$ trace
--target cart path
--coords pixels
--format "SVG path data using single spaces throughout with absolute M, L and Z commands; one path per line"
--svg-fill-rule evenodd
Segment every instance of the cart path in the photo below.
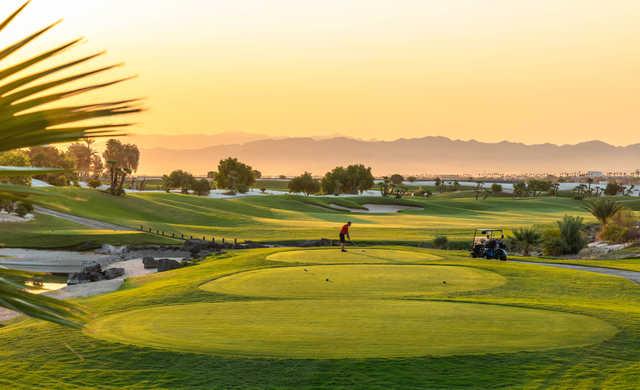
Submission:
M 515 262 L 527 264 L 546 266 L 571 269 L 575 270 L 591 272 L 610 275 L 616 276 L 620 277 L 625 278 L 634 282 L 640 284 L 640 272 L 615 269 L 609 268 L 570 264 L 554 263 L 537 262 L 519 261 L 514 261 Z
M 82 225 L 88 227 L 95 229 L 111 230 L 124 231 L 133 231 L 134 229 L 127 227 L 109 223 L 92 219 L 77 216 L 53 210 L 39 206 L 34 206 L 35 212 L 41 214 L 52 216 L 59 218 Z

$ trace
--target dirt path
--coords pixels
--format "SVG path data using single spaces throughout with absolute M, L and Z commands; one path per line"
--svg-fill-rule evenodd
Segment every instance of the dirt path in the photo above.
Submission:
M 554 263 L 535 262 L 519 261 L 514 261 L 521 263 L 554 267 L 571 269 L 575 270 L 591 272 L 610 275 L 622 277 L 632 281 L 636 283 L 640 284 L 640 272 L 621 270 L 608 268 L 588 266 L 568 264 Z
M 41 214 L 52 216 L 76 223 L 82 225 L 92 228 L 97 229 L 111 230 L 126 231 L 132 231 L 133 229 L 123 226 L 113 224 L 92 219 L 86 218 L 64 213 L 49 209 L 39 206 L 35 206 L 35 212 Z

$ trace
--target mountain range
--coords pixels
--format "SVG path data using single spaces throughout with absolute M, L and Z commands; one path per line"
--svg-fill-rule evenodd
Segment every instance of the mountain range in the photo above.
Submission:
M 383 141 L 363 140 L 341 137 L 323 138 L 301 137 L 270 139 L 244 135 L 249 141 L 242 141 L 229 135 L 225 138 L 236 142 L 228 144 L 206 144 L 207 139 L 201 139 L 200 145 L 208 146 L 193 148 L 181 148 L 169 139 L 160 140 L 166 147 L 157 147 L 158 143 L 138 142 L 142 154 L 139 174 L 156 175 L 167 173 L 175 169 L 183 169 L 199 175 L 215 169 L 219 160 L 228 157 L 235 157 L 268 175 L 293 175 L 307 171 L 319 176 L 338 165 L 361 163 L 373 168 L 374 176 L 387 175 L 392 173 L 411 174 L 464 174 L 509 173 L 556 173 L 595 170 L 605 171 L 631 171 L 640 168 L 640 144 L 624 146 L 615 146 L 599 141 L 584 142 L 571 145 L 539 144 L 530 145 L 506 141 L 495 143 L 455 140 L 444 137 L 429 137 Z

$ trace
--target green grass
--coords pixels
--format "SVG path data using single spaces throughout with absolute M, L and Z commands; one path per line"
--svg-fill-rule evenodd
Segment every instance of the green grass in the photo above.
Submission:
M 333 249 L 297 250 L 279 252 L 268 256 L 268 260 L 291 263 L 318 264 L 341 264 L 364 263 L 399 263 L 426 260 L 436 260 L 441 259 L 439 256 L 428 253 L 397 250 L 391 251 L 386 249 L 366 248 L 354 248 L 350 247 L 348 251 L 343 253 Z
M 517 257 L 520 259 L 527 261 L 531 261 L 552 263 L 599 267 L 616 269 L 640 272 L 640 259 L 599 259 L 595 260 L 587 259 L 568 259 L 546 258 L 536 259 L 538 258 L 530 259 L 531 258 Z
M 447 326 L 440 327 L 409 307 L 450 303 L 480 309 L 480 313 L 465 312 L 451 305 L 440 306 L 444 325 L 450 308 L 469 321 L 451 321 L 452 330 L 445 339 L 452 351 L 457 337 L 470 343 L 482 343 L 482 334 L 492 334 L 496 344 L 481 351 L 464 351 L 449 355 L 323 359 L 270 357 L 263 351 L 286 348 L 264 333 L 265 344 L 253 343 L 257 333 L 247 331 L 254 325 L 278 332 L 275 322 L 282 326 L 282 332 L 292 336 L 306 330 L 294 326 L 307 320 L 291 310 L 291 299 L 228 295 L 203 290 L 201 286 L 217 279 L 247 271 L 301 265 L 270 260 L 269 256 L 283 249 L 264 249 L 238 252 L 204 262 L 197 266 L 131 279 L 117 292 L 78 301 L 91 313 L 94 325 L 120 317 L 122 321 L 112 324 L 133 337 L 145 337 L 138 326 L 158 332 L 152 342 L 163 343 L 163 337 L 188 339 L 183 344 L 207 341 L 202 332 L 213 338 L 205 354 L 171 350 L 176 343 L 158 349 L 148 344 L 130 345 L 136 342 L 127 336 L 127 344 L 95 338 L 85 333 L 33 320 L 19 321 L 0 329 L 0 385 L 5 388 L 28 387 L 55 388 L 313 388 L 317 389 L 352 388 L 381 389 L 396 388 L 564 388 L 581 389 L 604 388 L 635 388 L 640 378 L 640 290 L 634 282 L 612 276 L 520 263 L 472 260 L 460 253 L 406 248 L 389 247 L 385 249 L 432 254 L 440 259 L 418 259 L 397 264 L 389 263 L 385 267 L 404 267 L 409 264 L 467 268 L 501 275 L 507 282 L 489 289 L 461 291 L 446 295 L 411 298 L 384 298 L 385 303 L 402 302 L 397 311 L 385 305 L 379 307 L 382 313 L 391 313 L 391 318 L 376 316 L 376 310 L 365 310 L 360 299 L 345 299 L 343 318 L 344 345 L 363 345 L 359 353 L 365 354 L 367 346 L 353 341 L 353 336 L 366 337 L 367 328 L 357 322 L 350 326 L 349 319 L 368 318 L 378 327 L 388 321 L 401 339 L 382 339 L 394 355 L 391 346 L 406 345 L 410 332 L 401 331 L 408 321 L 393 321 L 405 312 L 426 326 L 410 328 L 421 332 L 415 339 L 428 338 L 427 330 L 447 332 Z M 301 300 L 319 303 L 305 306 L 316 319 L 315 329 L 330 329 L 342 306 L 332 304 L 336 298 Z M 513 336 L 510 322 L 516 315 L 528 318 L 520 326 L 536 320 L 538 329 L 525 329 L 535 345 L 538 332 L 550 332 L 556 345 L 525 346 L 528 338 Z M 221 351 L 215 343 L 222 342 L 225 334 L 237 335 L 239 341 L 231 346 L 235 353 Z M 494 308 L 506 311 L 490 315 L 495 321 L 483 322 L 476 316 Z M 138 309 L 159 321 L 142 323 L 137 318 Z M 577 339 L 585 331 L 595 332 L 590 345 Z M 312 346 L 332 355 L 332 347 L 323 344 Z M 527 310 L 542 312 L 539 321 L 531 318 Z M 175 327 L 181 322 L 194 332 L 190 333 Z M 618 330 L 613 336 L 609 327 L 602 325 L 601 320 Z M 247 314 L 256 309 L 265 319 Z M 331 312 L 325 319 L 315 309 Z M 520 346 L 506 345 L 509 338 Z M 203 309 L 214 307 L 211 316 Z M 550 320 L 546 315 L 562 315 Z
M 461 355 L 485 353 L 509 353 L 519 351 L 582 346 L 601 342 L 615 335 L 616 329 L 605 322 L 591 317 L 544 310 L 527 309 L 507 306 L 444 302 L 424 302 L 404 300 L 295 300 L 200 303 L 149 308 L 107 316 L 89 325 L 87 334 L 109 341 L 180 351 L 230 356 L 265 357 L 311 359 L 378 358 Z M 573 324 L 581 322 L 581 331 L 576 333 Z M 505 327 L 496 327 L 495 323 L 503 323 Z
M 274 298 L 371 298 L 440 296 L 465 291 L 486 289 L 499 286 L 506 280 L 497 274 L 472 268 L 418 265 L 377 265 L 330 265 L 275 268 L 237 273 L 203 285 L 203 290 L 222 294 Z
M 336 238 L 339 227 L 347 220 L 353 221 L 352 238 L 362 242 L 395 243 L 417 243 L 430 242 L 437 235 L 447 235 L 450 241 L 467 244 L 475 227 L 505 227 L 509 229 L 523 225 L 552 223 L 566 214 L 586 216 L 587 220 L 592 220 L 582 208 L 580 202 L 565 198 L 514 199 L 493 197 L 485 200 L 477 200 L 467 197 L 436 196 L 431 199 L 390 199 L 357 197 L 349 198 L 324 197 L 312 198 L 291 195 L 254 197 L 234 199 L 214 199 L 189 195 L 158 193 L 135 193 L 119 199 L 94 190 L 73 188 L 53 188 L 44 190 L 51 196 L 33 198 L 38 202 L 56 210 L 136 228 L 140 226 L 197 237 L 203 236 L 232 239 L 280 242 L 309 239 Z M 330 209 L 330 204 L 335 203 L 349 207 L 357 207 L 373 202 L 422 206 L 424 210 L 413 210 L 390 214 L 356 214 Z
M 89 243 L 98 247 L 103 244 L 123 245 L 141 243 L 177 243 L 153 235 L 135 232 L 93 229 L 51 216 L 38 214 L 34 220 L 21 223 L 0 223 L 0 247 L 45 248 L 70 248 Z

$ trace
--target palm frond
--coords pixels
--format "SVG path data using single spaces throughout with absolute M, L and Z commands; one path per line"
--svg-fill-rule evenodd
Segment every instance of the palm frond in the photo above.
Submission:
M 76 39 L 0 70 L 0 152 L 15 149 L 48 144 L 66 143 L 88 138 L 122 135 L 122 129 L 131 126 L 130 122 L 101 122 L 88 124 L 84 121 L 101 120 L 140 112 L 139 100 L 131 99 L 80 105 L 70 105 L 54 108 L 40 108 L 45 105 L 57 102 L 67 98 L 114 85 L 129 78 L 121 78 L 64 91 L 45 94 L 50 90 L 112 70 L 121 64 L 111 65 L 77 73 L 53 80 L 46 79 L 61 71 L 73 69 L 90 61 L 103 54 L 102 52 L 78 58 L 59 65 L 42 68 L 43 63 L 77 44 L 81 39 Z M 25 290 L 22 285 L 11 280 L 11 273 L 0 269 L 0 306 L 19 311 L 31 316 L 67 326 L 81 326 L 83 313 L 73 305 L 46 297 L 32 294 Z M 57 25 L 59 21 L 47 26 L 0 50 L 0 62 L 16 52 Z M 0 167 L 0 178 L 59 172 L 62 170 L 51 168 L 14 167 Z M 0 197 L 20 199 L 37 191 L 26 187 L 0 183 Z M 30 1 L 26 2 L 0 23 L 0 32 L 23 11 Z M 37 65 L 41 70 L 21 76 L 20 72 L 25 72 Z

